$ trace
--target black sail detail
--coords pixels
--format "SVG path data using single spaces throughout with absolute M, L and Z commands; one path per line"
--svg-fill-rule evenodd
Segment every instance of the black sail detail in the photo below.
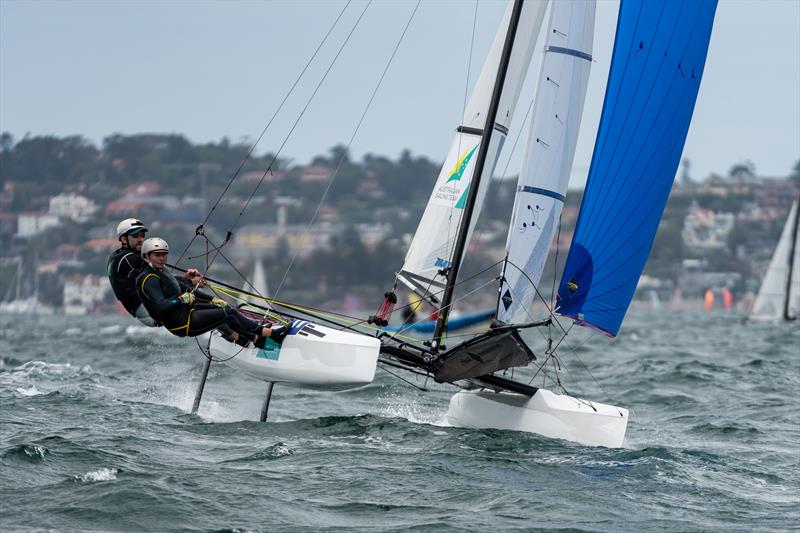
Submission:
M 434 379 L 438 382 L 450 382 L 482 376 L 501 370 L 513 367 L 525 366 L 537 358 L 522 340 L 517 330 L 504 330 L 500 332 L 491 332 L 468 341 L 442 354 L 436 361 L 434 372 Z

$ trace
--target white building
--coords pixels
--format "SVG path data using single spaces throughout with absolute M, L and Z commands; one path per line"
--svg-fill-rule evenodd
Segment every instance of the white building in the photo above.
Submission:
M 17 220 L 17 236 L 27 238 L 35 235 L 51 227 L 59 225 L 60 221 L 58 215 L 48 214 L 39 214 L 34 213 L 30 214 L 20 214 Z
M 687 249 L 694 253 L 704 253 L 726 249 L 728 236 L 734 227 L 735 217 L 734 213 L 716 213 L 710 210 L 701 208 L 694 202 L 690 207 L 684 223 L 682 234 L 682 240 Z
M 65 218 L 79 222 L 86 222 L 97 209 L 97 205 L 88 198 L 72 193 L 67 194 L 60 194 L 49 199 L 49 214 Z
M 105 277 L 90 275 L 69 278 L 64 281 L 63 300 L 64 314 L 69 315 L 85 315 L 97 309 L 103 304 L 110 289 L 109 283 Z

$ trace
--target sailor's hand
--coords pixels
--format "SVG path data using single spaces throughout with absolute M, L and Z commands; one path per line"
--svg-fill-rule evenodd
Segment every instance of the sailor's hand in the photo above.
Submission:
M 230 307 L 230 304 L 226 301 L 225 300 L 218 297 L 214 297 L 211 301 L 212 304 L 216 306 L 221 308 L 225 308 Z
M 190 305 L 194 303 L 195 299 L 195 297 L 193 293 L 189 292 L 186 292 L 181 294 L 178 298 L 178 300 L 185 304 Z
M 189 268 L 186 272 L 187 277 L 195 287 L 206 287 L 207 283 L 204 278 L 202 274 L 197 269 L 193 268 Z

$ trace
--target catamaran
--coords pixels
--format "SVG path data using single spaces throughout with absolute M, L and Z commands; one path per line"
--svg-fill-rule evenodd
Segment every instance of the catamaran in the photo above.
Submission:
M 796 320 L 800 314 L 800 246 L 798 242 L 800 235 L 798 231 L 800 220 L 800 199 L 796 199 L 792 205 L 767 271 L 748 318 L 755 321 L 791 321 Z
M 264 349 L 242 348 L 211 335 L 207 361 L 194 406 L 196 411 L 212 356 L 268 383 L 261 419 L 266 419 L 273 384 L 336 389 L 362 386 L 373 381 L 377 365 L 389 366 L 461 388 L 451 399 L 447 416 L 451 425 L 524 431 L 591 445 L 621 447 L 628 423 L 628 409 L 573 396 L 558 383 L 552 390 L 534 387 L 529 380 L 513 379 L 513 371 L 536 362 L 539 369 L 551 364 L 558 371 L 558 349 L 574 324 L 613 337 L 617 335 L 647 259 L 679 163 L 703 73 L 717 1 L 623 0 L 619 8 L 616 36 L 600 124 L 575 232 L 555 295 L 547 294 L 541 279 L 560 220 L 576 146 L 592 59 L 595 1 L 551 1 L 543 57 L 507 239 L 505 255 L 498 263 L 493 290 L 497 291 L 496 317 L 491 326 L 460 342 L 458 337 L 448 338 L 451 311 L 464 285 L 458 274 L 512 120 L 548 6 L 548 0 L 510 0 L 403 263 L 376 314 L 364 320 L 267 298 L 253 310 L 276 320 L 297 319 L 282 344 L 268 343 Z M 400 290 L 411 290 L 438 314 L 431 336 L 420 339 L 386 327 Z M 527 331 L 542 330 L 546 347 L 534 348 Z M 244 295 L 227 284 L 216 284 L 213 288 L 235 299 Z

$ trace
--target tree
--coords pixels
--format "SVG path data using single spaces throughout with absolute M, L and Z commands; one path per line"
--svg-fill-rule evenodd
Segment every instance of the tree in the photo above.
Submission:
M 738 163 L 732 166 L 729 172 L 729 176 L 744 181 L 748 181 L 755 177 L 755 166 L 753 162 L 748 160 L 743 163 Z

